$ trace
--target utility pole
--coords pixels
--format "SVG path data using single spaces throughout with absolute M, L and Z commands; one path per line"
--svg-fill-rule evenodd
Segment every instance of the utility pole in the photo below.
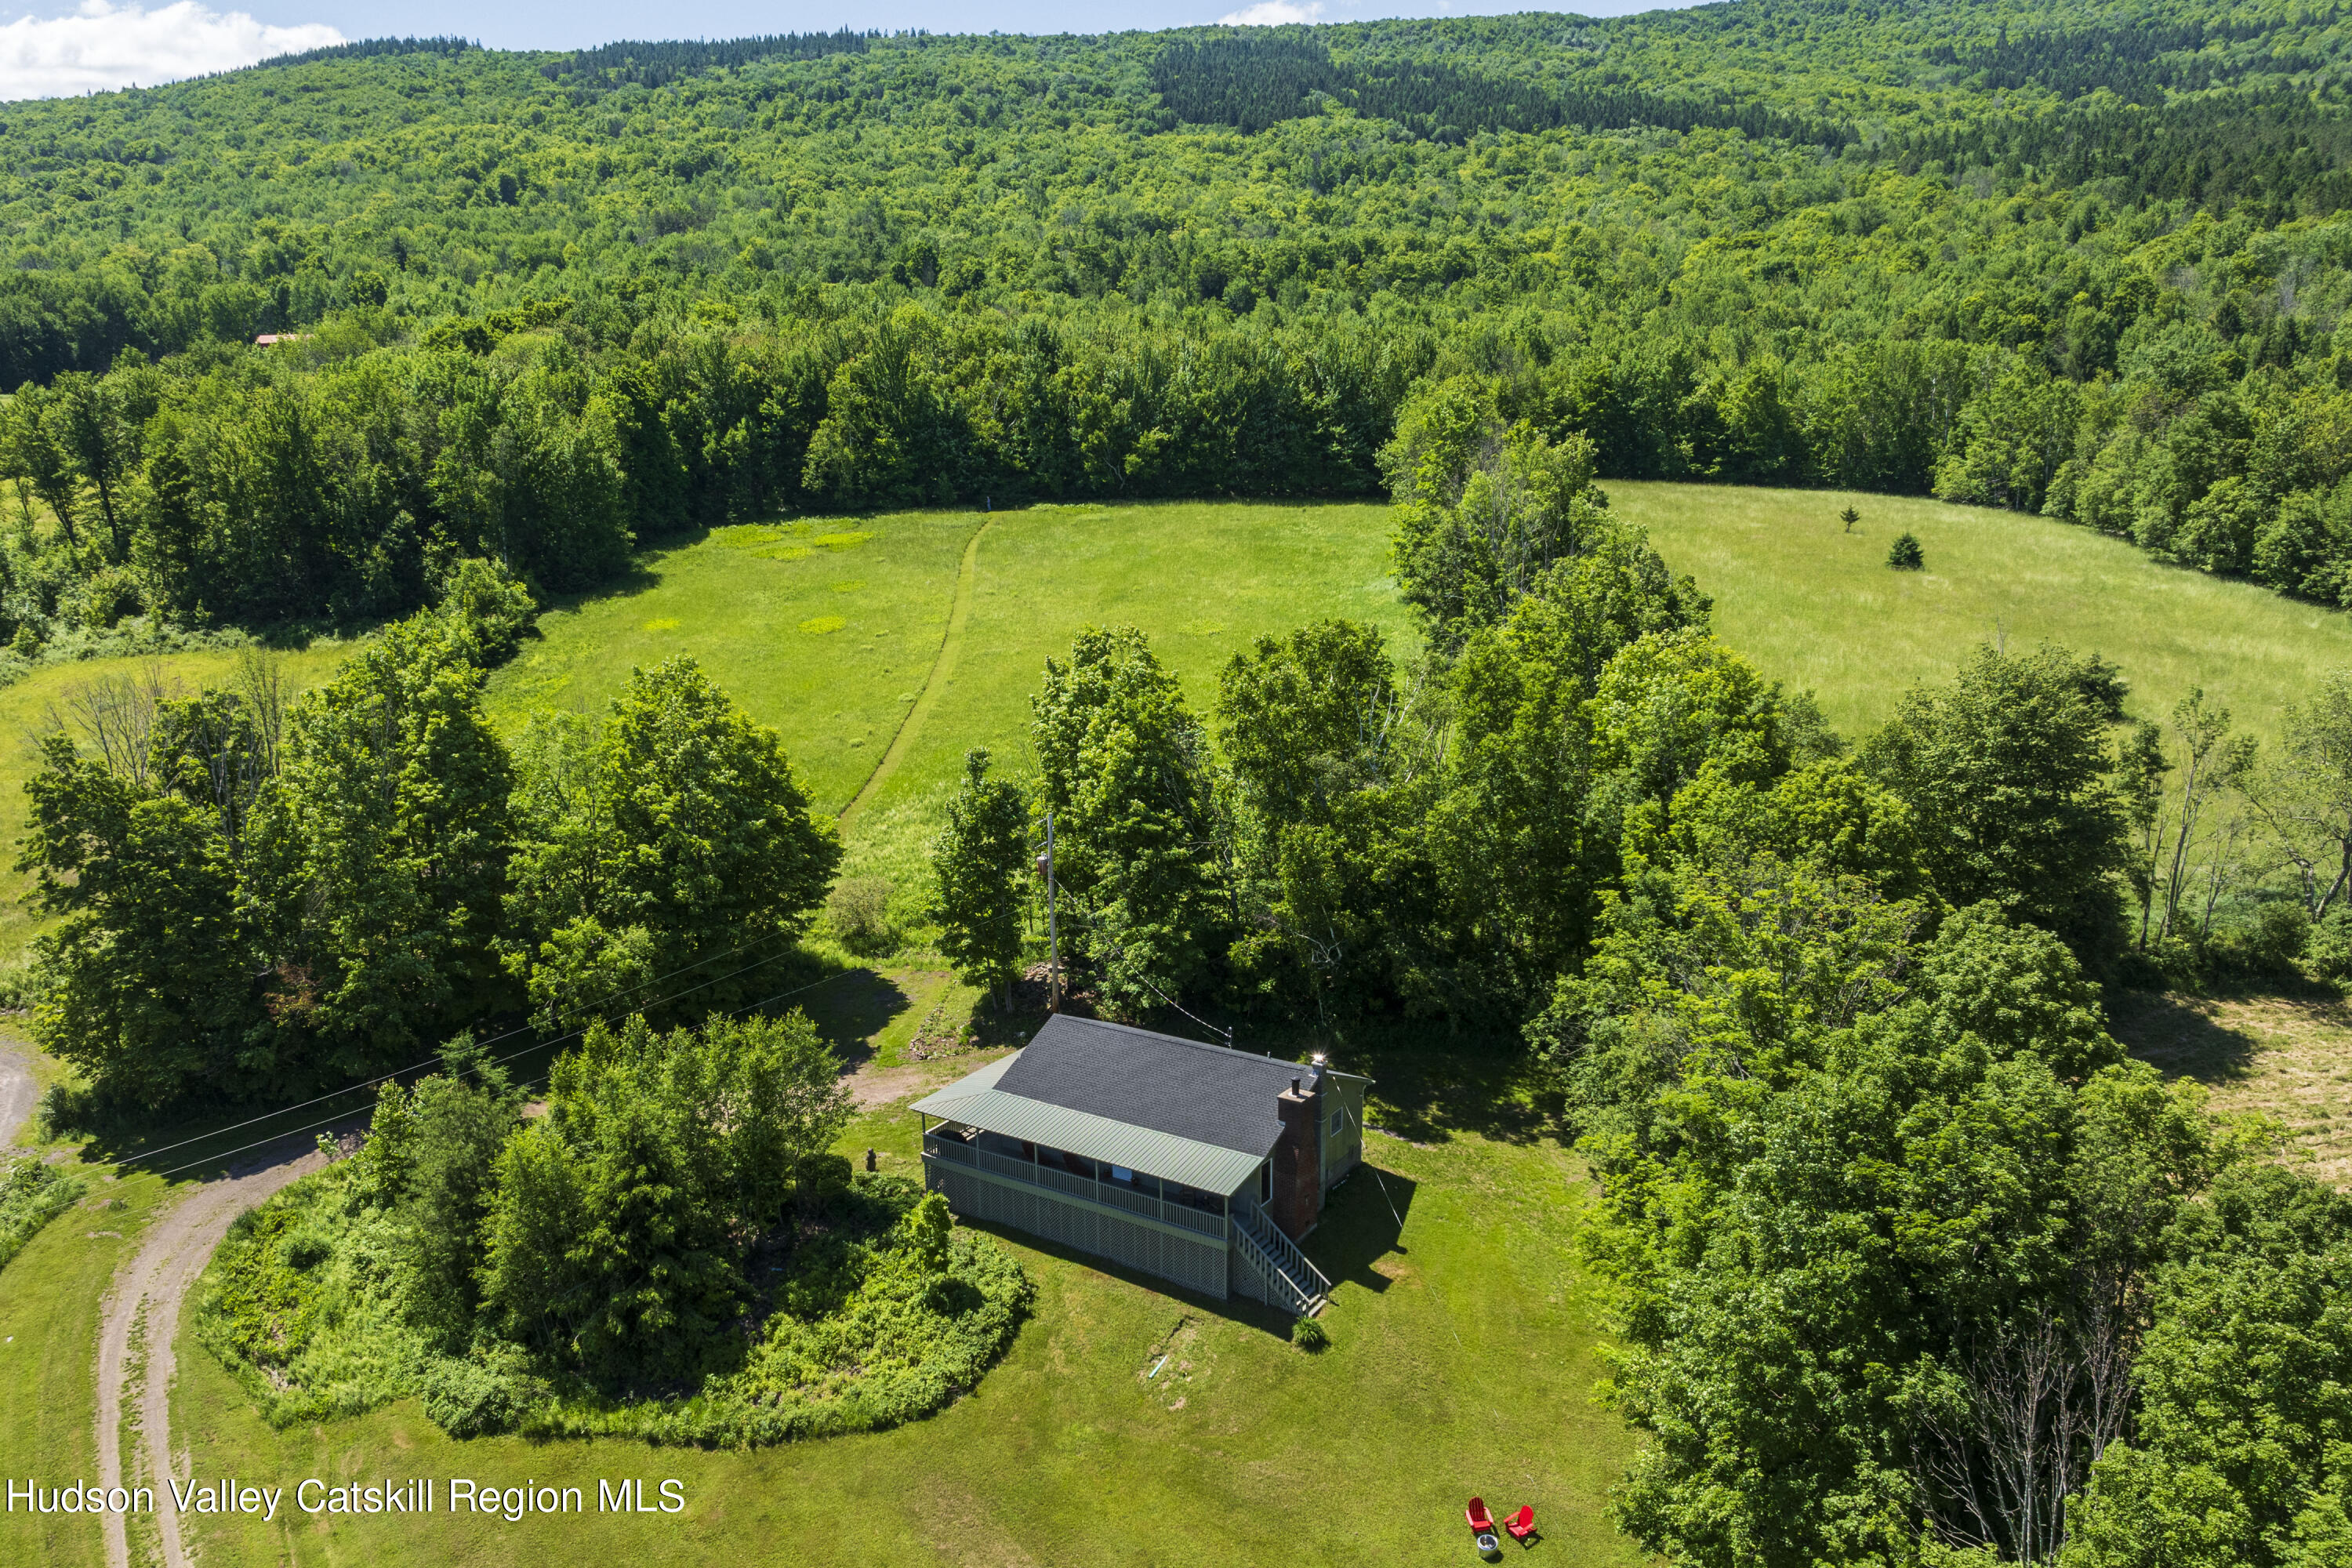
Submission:
M 1051 810 L 1049 805 L 1045 810 L 1045 850 L 1036 858 L 1035 867 L 1045 878 L 1048 907 L 1049 949 L 1048 1013 L 1059 1012 L 1060 982 L 1055 894 L 1053 855 L 1054 846 L 1054 829 Z

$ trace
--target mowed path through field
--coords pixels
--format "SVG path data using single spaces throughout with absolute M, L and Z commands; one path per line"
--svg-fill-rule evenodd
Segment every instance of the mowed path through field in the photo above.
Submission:
M 951 681 L 972 604 L 978 558 L 983 539 L 994 519 L 991 518 L 973 531 L 961 556 L 950 609 L 938 652 L 915 702 L 898 726 L 886 752 L 839 816 L 840 828 L 846 835 L 862 806 L 893 775 L 922 729 L 944 686 Z
M 28 1049 L 15 1039 L 0 1034 L 0 1152 L 12 1147 L 34 1111 L 36 1093 Z

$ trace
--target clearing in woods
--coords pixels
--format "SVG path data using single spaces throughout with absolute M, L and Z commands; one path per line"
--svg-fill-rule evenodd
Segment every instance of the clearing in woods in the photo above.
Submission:
M 1336 1279 L 1332 1352 L 1309 1359 L 1245 1310 L 1210 1309 L 1011 1237 L 1040 1280 L 1039 1310 L 1003 1366 L 948 1413 L 900 1431 L 740 1456 L 443 1438 L 412 1403 L 313 1430 L 271 1432 L 207 1356 L 181 1356 L 168 1435 L 156 1429 L 161 1382 L 135 1377 L 127 1394 L 141 1430 L 114 1462 L 150 1467 L 164 1441 L 211 1473 L 454 1475 L 570 1484 L 633 1467 L 685 1479 L 695 1505 L 674 1527 L 596 1520 L 561 1545 L 680 1563 L 753 1549 L 821 1559 L 848 1513 L 868 1522 L 877 1548 L 958 1562 L 1148 1561 L 1263 1552 L 1302 1561 L 1454 1561 L 1465 1487 L 1505 1507 L 1532 1498 L 1551 1537 L 1581 1562 L 1634 1561 L 1599 1511 L 1632 1440 L 1590 1397 L 1599 1336 L 1567 1247 L 1582 1171 L 1555 1142 L 1513 1127 L 1434 1125 L 1427 1101 L 1391 1101 L 1381 1113 L 1412 1139 L 1379 1138 L 1317 1243 Z M 877 517 L 731 529 L 649 556 L 635 587 L 556 607 L 490 689 L 493 715 L 510 727 L 539 705 L 599 710 L 635 667 L 689 651 L 760 720 L 778 727 L 824 810 L 852 813 L 851 868 L 914 884 L 937 807 L 974 743 L 1026 773 L 1028 703 L 1044 665 L 1086 624 L 1139 624 L 1205 713 L 1220 666 L 1255 637 L 1331 614 L 1376 622 L 1407 657 L 1415 641 L 1387 571 L 1387 511 L 1372 505 L 1169 504 Z M 1884 498 L 1615 483 L 1615 503 L 1717 599 L 1717 630 L 1776 679 L 1813 689 L 1849 735 L 1881 718 L 1911 679 L 1940 679 L 1979 637 L 2052 638 L 2116 659 L 2152 717 L 2199 684 L 2263 733 L 2314 669 L 2352 664 L 2347 617 L 2147 561 L 2125 544 L 2039 520 Z M 222 1186 L 175 1191 L 141 1175 L 99 1189 L 121 1210 L 60 1219 L 26 1251 L 0 1296 L 0 1392 L 41 1415 L 0 1445 L 15 1469 L 109 1471 L 89 1393 L 89 1344 L 102 1338 L 135 1373 L 137 1300 L 170 1323 L 189 1254 L 206 1249 Z M 2221 1102 L 2281 1114 L 2333 1178 L 2352 1164 L 2352 1133 L 2336 1133 L 2352 1036 L 2336 1012 L 2268 1001 L 2164 1005 L 2133 1043 L 2162 1060 L 2168 1029 Z M 443 1518 L 427 1531 L 372 1520 L 190 1525 L 213 1560 L 518 1562 L 558 1544 L 546 1525 Z M 898 1054 L 947 982 L 925 972 L 873 1002 L 839 998 L 874 1040 L 846 1151 L 912 1168 L 912 1122 L 888 1107 L 948 1068 Z M 30 736 L 73 686 L 138 665 L 189 685 L 227 674 L 226 655 L 47 668 L 0 695 L 20 743 L 0 748 L 0 834 L 20 831 Z M 107 1560 L 100 1531 L 0 1532 L 57 1563 Z M 1288 1517 L 1297 1475 L 1324 1478 L 1328 1535 L 1302 1543 Z M 1908 529 L 1927 546 L 1927 574 L 1887 573 L 1884 538 Z M 321 677 L 341 651 L 325 645 L 296 658 L 298 684 Z M 32 921 L 0 915 L 0 947 L 20 947 Z M 1164 1390 L 1143 1373 L 1164 1352 L 1182 1383 Z M 126 1284 L 101 1331 L 98 1286 Z M 1864 521 L 1849 537 L 1835 518 L 1850 499 Z M 133 1552 L 173 1544 L 133 1529 Z

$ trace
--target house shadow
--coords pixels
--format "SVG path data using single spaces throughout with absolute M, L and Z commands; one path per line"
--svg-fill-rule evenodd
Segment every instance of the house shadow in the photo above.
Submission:
M 1542 1079 L 1522 1047 L 1478 1044 L 1449 1048 L 1417 1043 L 1349 1052 L 1340 1065 L 1374 1079 L 1366 1112 L 1368 1126 L 1417 1145 L 1442 1144 L 1465 1132 L 1506 1144 L 1525 1145 L 1548 1140 L 1566 1142 L 1563 1096 Z
M 1329 1278 L 1335 1289 L 1344 1284 L 1356 1284 L 1376 1293 L 1384 1292 L 1393 1280 L 1377 1266 L 1383 1258 L 1408 1255 L 1401 1235 L 1418 1189 L 1412 1178 L 1375 1166 L 1368 1161 L 1360 1165 L 1327 1195 L 1321 1219 L 1303 1247 L 1310 1258 Z
M 1102 1256 L 1066 1245 L 1009 1225 L 960 1214 L 957 1225 L 1066 1263 L 1087 1268 L 1127 1284 L 1178 1300 L 1197 1311 L 1288 1340 L 1294 1315 L 1237 1295 L 1222 1300 L 1207 1297 L 1164 1278 L 1136 1269 Z
M 2149 1063 L 2168 1078 L 2189 1078 L 2211 1087 L 2241 1079 L 2250 1073 L 2260 1044 L 2252 1035 L 2221 1022 L 2200 998 L 2150 992 L 2116 992 L 2109 1011 L 2109 1030 L 2133 1057 Z

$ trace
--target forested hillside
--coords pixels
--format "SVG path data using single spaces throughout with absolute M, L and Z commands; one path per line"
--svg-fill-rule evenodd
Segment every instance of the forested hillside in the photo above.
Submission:
M 1608 1506 L 1643 1551 L 1706 1568 L 2338 1568 L 2352 1558 L 2352 1197 L 2282 1164 L 2277 1128 L 2225 1121 L 2110 1035 L 2105 987 L 2337 984 L 2352 973 L 2352 672 L 2319 670 L 2260 742 L 2191 684 L 2159 724 L 2126 708 L 2125 648 L 1953 645 L 1874 731 L 1845 734 L 1717 635 L 1716 605 L 1757 585 L 1676 575 L 1611 480 L 1661 477 L 1931 494 L 2116 533 L 2162 560 L 2352 606 L 2352 24 L 2337 6 L 1741 3 L 1610 22 L 1552 16 L 1067 38 L 793 36 L 528 56 L 386 39 L 166 88 L 0 111 L 0 680 L 32 660 L 311 623 L 391 623 L 310 691 L 255 649 L 194 694 L 120 679 L 90 684 L 40 741 L 20 868 L 38 874 L 29 1029 L 72 1076 L 47 1096 L 50 1127 L 118 1134 L 232 1107 L 236 1133 L 386 1080 L 363 1157 L 240 1223 L 193 1321 L 267 1408 L 303 1423 L 416 1395 L 443 1429 L 749 1446 L 908 1420 L 967 1394 L 1033 1301 L 1025 1272 L 887 1175 L 842 1181 L 840 1065 L 807 1020 L 759 1020 L 848 857 L 936 825 L 925 885 L 828 909 L 844 947 L 911 952 L 1006 999 L 1042 947 L 1104 1014 L 1199 1026 L 1198 1007 L 1348 1062 L 1383 1041 L 1512 1140 L 1572 1142 L 1579 1160 L 1507 1192 L 1513 1208 L 1573 1205 L 1591 1292 L 1540 1233 L 1486 1226 L 1435 1184 L 1387 1210 L 1416 1209 L 1493 1255 L 1542 1263 L 1547 1309 L 1435 1307 L 1454 1343 L 1403 1336 L 1393 1303 L 1439 1300 L 1431 1262 L 1339 1269 L 1360 1366 L 1563 1365 L 1546 1342 L 1500 1337 L 1585 1296 L 1612 1313 L 1610 1400 L 1647 1437 Z M 690 656 L 645 659 L 601 706 L 493 725 L 484 692 L 551 595 L 625 584 L 641 544 L 780 512 L 1176 495 L 1386 495 L 1406 641 L 1261 567 L 1248 586 L 1297 621 L 1228 648 L 1209 694 L 1133 626 L 1087 624 L 991 701 L 1024 750 L 972 751 L 942 816 L 824 815 L 783 742 Z M 1002 532 L 940 547 L 937 579 L 896 561 L 895 617 L 961 559 L 953 610 L 898 734 L 940 718 L 982 572 L 1046 599 Z M 580 1036 L 530 1126 L 499 1062 Z M 832 646 L 881 710 L 906 664 L 865 626 Z M 1141 578 L 1138 510 L 1084 509 L 1119 579 Z M 793 616 L 744 595 L 759 659 L 792 662 Z M 872 533 L 745 530 L 783 561 Z M 997 1407 L 1075 1386 L 1057 1344 Z M 1476 1052 L 1510 1066 L 1505 1092 L 1454 1074 Z M 1885 557 L 1890 577 L 1939 547 L 1904 531 Z M 1109 1342 L 1086 1297 L 1036 1299 Z
M 436 40 L 381 41 L 159 89 L 5 107 L 0 125 L 0 385 L 15 387 L 0 449 L 15 486 L 0 633 L 22 657 L 109 628 L 381 618 L 424 603 L 448 560 L 488 550 L 555 591 L 611 580 L 638 541 L 772 510 L 1092 495 L 1366 493 L 1413 385 L 1468 373 L 1549 437 L 1590 437 L 1602 478 L 1675 476 L 1910 491 L 2043 512 L 2128 536 L 2159 555 L 2335 605 L 2352 595 L 2352 361 L 2334 338 L 2352 266 L 2352 29 L 2338 5 L 1884 5 L 1748 0 L 1615 21 L 1548 16 L 1085 37 L 803 36 L 521 56 Z

